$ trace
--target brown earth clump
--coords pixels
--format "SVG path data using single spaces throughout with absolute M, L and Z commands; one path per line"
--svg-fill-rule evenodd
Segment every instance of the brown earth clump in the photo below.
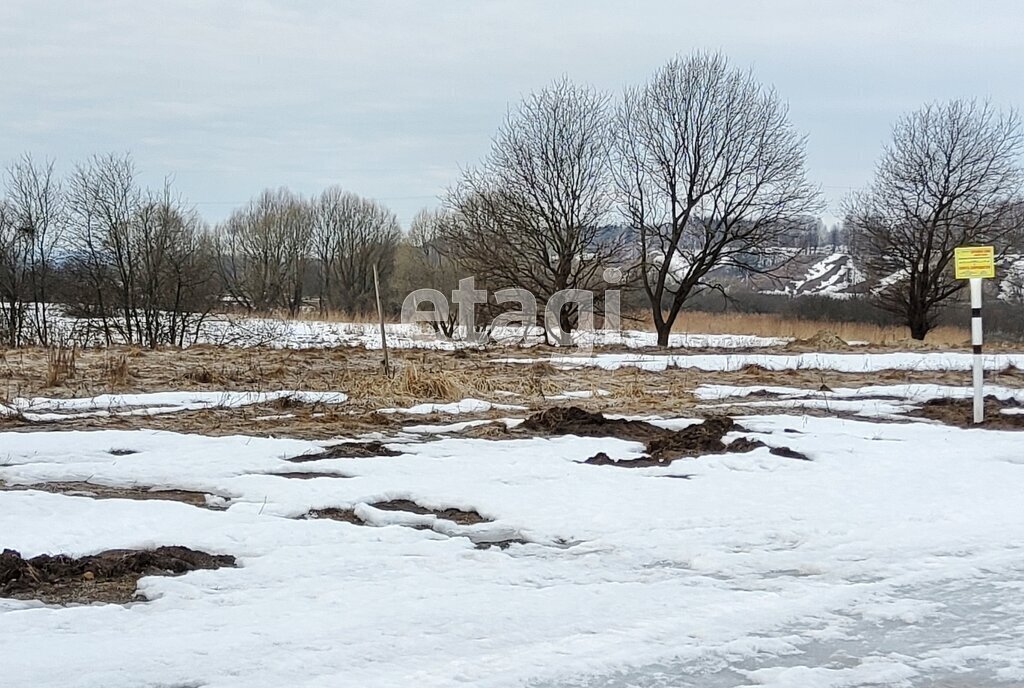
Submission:
M 990 395 L 984 399 L 985 420 L 980 424 L 973 423 L 973 399 L 935 399 L 927 401 L 918 409 L 908 414 L 914 417 L 925 418 L 960 427 L 1005 430 L 1024 430 L 1024 413 L 1004 414 L 1003 409 L 1016 409 L 1023 408 L 1019 403 L 1001 401 L 994 396 Z
M 332 445 L 325 448 L 323 452 L 308 453 L 286 459 L 288 462 L 301 463 L 329 459 L 367 458 L 400 456 L 401 452 L 389 448 L 379 441 L 371 441 L 367 442 L 349 442 Z
M 727 444 L 722 440 L 727 433 L 744 430 L 732 418 L 720 416 L 706 419 L 703 423 L 698 424 L 651 439 L 646 443 L 646 455 L 635 459 L 613 460 L 603 451 L 583 462 L 592 465 L 610 465 L 635 468 L 665 466 L 678 459 L 714 454 L 729 453 L 745 453 L 767 445 L 760 441 L 746 437 L 740 437 Z M 808 457 L 787 447 L 770 448 L 770 453 L 780 456 L 806 460 Z
M 18 551 L 6 549 L 0 554 L 0 596 L 18 599 L 35 600 L 56 604 L 102 602 L 127 603 L 137 599 L 136 586 L 140 578 L 151 575 L 179 575 L 199 569 L 215 569 L 235 566 L 235 557 L 228 555 L 213 555 L 180 546 L 165 546 L 150 550 L 134 550 L 116 549 L 77 558 L 64 555 L 40 555 L 25 560 Z
M 653 438 L 668 435 L 669 431 L 644 421 L 617 419 L 610 419 L 599 413 L 591 412 L 575 406 L 553 407 L 532 415 L 519 425 L 517 429 L 550 434 L 573 435 L 593 437 L 612 437 L 635 441 L 648 441 Z

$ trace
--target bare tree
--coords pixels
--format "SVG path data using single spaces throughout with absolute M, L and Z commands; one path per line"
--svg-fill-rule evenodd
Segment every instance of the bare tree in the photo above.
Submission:
M 137 293 L 134 298 L 135 305 L 128 328 L 136 340 L 152 348 L 164 343 L 181 346 L 190 332 L 195 330 L 214 304 L 216 296 L 215 273 L 211 250 L 203 224 L 198 215 L 173 193 L 168 180 L 160 192 L 146 192 L 132 227 L 132 241 L 136 246 L 133 252 L 138 261 L 132 266 Z
M 881 307 L 902 317 L 914 339 L 922 340 L 933 327 L 942 304 L 964 287 L 965 281 L 954 279 L 951 264 L 956 246 L 993 243 L 1001 256 L 1010 248 L 1010 238 L 1020 230 L 1020 218 L 1016 211 L 1024 180 L 1019 161 L 1024 146 L 1019 115 L 1015 111 L 1001 112 L 986 103 L 958 100 L 942 103 L 933 103 L 899 120 L 877 166 L 873 186 L 848 202 L 846 225 L 850 232 L 853 249 L 876 286 L 872 294 Z
M 137 343 L 154 348 L 162 344 L 184 345 L 187 331 L 194 329 L 211 307 L 216 294 L 215 275 L 208 241 L 204 240 L 205 228 L 195 211 L 174 194 L 169 179 L 159 191 L 144 191 L 137 182 L 135 168 L 130 156 L 97 156 L 76 168 L 69 185 L 71 228 L 67 265 L 69 273 L 81 279 L 76 293 L 65 295 L 76 303 L 80 311 L 99 317 L 106 342 Z
M 607 157 L 609 141 L 608 100 L 606 95 L 563 79 L 525 98 L 509 115 L 495 137 L 491 152 L 479 168 L 465 172 L 459 184 L 449 194 L 450 222 L 445 223 L 444 246 L 469 274 L 486 284 L 527 289 L 538 298 L 549 299 L 553 293 L 567 289 L 593 289 L 601 284 L 602 269 L 614 263 L 622 243 L 618 237 L 601 231 L 612 205 L 611 180 Z M 563 331 L 573 328 L 573 314 L 567 309 L 560 314 Z
M 73 258 L 76 270 L 86 282 L 89 295 L 82 294 L 82 301 L 101 319 L 104 336 L 108 344 L 119 338 L 133 344 L 132 316 L 136 309 L 136 256 L 137 242 L 132 241 L 132 225 L 139 212 L 142 196 L 136 177 L 134 162 L 129 155 L 108 154 L 94 157 L 76 167 L 69 182 L 70 231 L 74 247 Z
M 773 90 L 763 88 L 750 73 L 733 68 L 722 54 L 700 54 L 671 60 L 645 85 L 627 90 L 616 117 L 615 173 L 622 210 L 637 242 L 639 277 L 651 308 L 660 346 L 666 346 L 675 320 L 687 299 L 706 288 L 721 288 L 708 278 L 716 268 L 734 266 L 749 269 L 760 262 L 756 258 L 773 249 L 794 224 L 817 209 L 817 194 L 804 177 L 804 139 L 794 131 L 788 120 L 788 109 Z
M 377 265 L 381 280 L 386 285 L 392 272 L 395 253 L 401 234 L 398 221 L 394 214 L 380 203 L 364 198 L 336 187 L 324 191 L 314 203 L 311 242 L 318 269 L 319 283 L 319 304 L 321 312 L 333 308 L 352 313 L 370 312 L 374 306 L 373 266 Z
M 0 296 L 2 300 L 0 307 L 0 326 L 2 326 L 4 342 L 11 347 L 18 347 L 22 342 L 26 304 L 29 297 L 26 286 L 27 252 L 30 243 L 18 223 L 14 209 L 6 199 L 0 197 Z
M 453 258 L 445 243 L 445 225 L 451 221 L 450 213 L 443 210 L 433 210 L 423 209 L 416 214 L 410 223 L 409 230 L 396 255 L 396 270 L 395 281 L 400 300 L 417 289 L 434 289 L 447 296 L 457 289 L 459 280 L 465 273 Z M 431 324 L 436 331 L 448 337 L 454 337 L 458 320 L 458 309 L 450 309 L 446 319 L 438 312 Z
M 65 229 L 65 218 L 61 186 L 54 174 L 52 162 L 37 163 L 27 154 L 7 168 L 5 176 L 6 201 L 0 217 L 0 285 L 5 301 L 4 316 L 8 344 L 15 346 L 29 339 L 44 345 L 50 341 L 50 297 L 49 290 L 55 255 Z M 25 333 L 25 324 L 30 324 L 31 332 Z
M 288 190 L 283 188 L 276 191 L 265 191 L 246 207 L 235 211 L 217 230 L 218 263 L 226 289 L 235 300 L 250 309 L 263 310 L 286 307 L 291 314 L 297 313 L 302 304 L 312 222 L 308 204 Z

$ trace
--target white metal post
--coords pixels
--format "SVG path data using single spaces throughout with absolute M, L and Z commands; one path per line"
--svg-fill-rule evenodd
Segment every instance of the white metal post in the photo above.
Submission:
M 971 311 L 972 317 L 971 325 L 973 358 L 973 420 L 976 425 L 984 421 L 983 361 L 982 347 L 983 343 L 982 313 L 982 278 L 970 278 Z

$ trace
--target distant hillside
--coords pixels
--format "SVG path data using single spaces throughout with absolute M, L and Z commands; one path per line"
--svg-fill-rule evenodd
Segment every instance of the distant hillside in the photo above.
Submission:
M 794 253 L 772 277 L 761 275 L 748 276 L 745 281 L 749 287 L 760 293 L 794 295 L 816 295 L 844 299 L 855 295 L 867 293 L 873 285 L 869 284 L 866 276 L 846 249 L 842 246 L 835 248 L 804 250 Z M 1008 301 L 1024 301 L 1024 255 L 1015 255 L 1010 257 L 998 271 L 999 277 L 997 281 L 999 298 Z

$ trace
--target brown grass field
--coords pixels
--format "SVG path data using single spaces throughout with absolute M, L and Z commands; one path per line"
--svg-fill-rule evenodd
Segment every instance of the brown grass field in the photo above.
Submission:
M 970 331 L 965 318 L 965 326 L 940 325 L 930 332 L 924 343 L 910 339 L 909 329 L 903 326 L 883 326 L 870 323 L 783 318 L 772 314 L 742 313 L 716 313 L 700 311 L 683 311 L 672 328 L 674 332 L 689 333 L 753 335 L 768 337 L 790 337 L 807 340 L 822 331 L 828 331 L 847 341 L 858 341 L 880 346 L 895 346 L 918 348 L 923 346 L 954 347 L 970 346 Z M 378 323 L 376 316 L 364 313 L 329 312 L 322 314 L 314 310 L 305 310 L 293 316 L 280 310 L 256 314 L 258 317 L 339 323 Z M 653 331 L 650 313 L 644 312 L 624 315 L 622 319 L 624 328 Z M 397 322 L 396 318 L 389 318 L 388 322 Z
M 827 370 L 771 371 L 752 366 L 733 372 L 707 372 L 672 368 L 657 373 L 630 368 L 561 370 L 543 361 L 527 365 L 497 363 L 494 359 L 514 354 L 538 358 L 563 351 L 542 346 L 519 352 L 501 348 L 467 351 L 401 350 L 392 352 L 393 375 L 383 374 L 380 352 L 354 348 L 310 349 L 244 349 L 201 345 L 183 349 L 148 350 L 125 347 L 80 350 L 58 370 L 54 369 L 56 358 L 50 350 L 35 348 L 0 351 L 0 397 L 81 397 L 102 394 L 183 390 L 230 391 L 271 391 L 288 390 L 343 391 L 350 401 L 339 405 L 296 404 L 284 399 L 269 404 L 148 416 L 120 416 L 59 421 L 60 428 L 149 427 L 215 434 L 243 434 L 325 438 L 393 428 L 408 423 L 444 423 L 476 417 L 508 416 L 509 411 L 455 416 L 432 415 L 412 418 L 378 413 L 381 408 L 405 407 L 424 402 L 452 402 L 469 397 L 538 409 L 570 403 L 613 413 L 704 416 L 691 392 L 700 384 L 796 386 L 811 389 L 919 382 L 970 385 L 968 372 L 888 371 L 850 374 Z M 1024 371 L 1012 369 L 987 376 L 990 383 L 1016 387 L 1024 386 Z M 607 395 L 566 402 L 546 399 L 563 391 L 608 391 Z M 41 425 L 13 416 L 0 419 L 0 428 L 38 430 Z M 812 349 L 791 345 L 775 352 Z

